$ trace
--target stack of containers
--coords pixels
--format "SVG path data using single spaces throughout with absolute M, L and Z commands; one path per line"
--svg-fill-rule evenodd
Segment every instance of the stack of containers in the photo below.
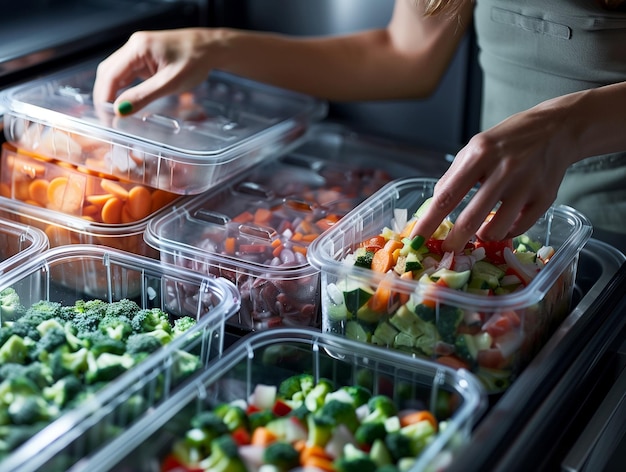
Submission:
M 159 257 L 153 249 L 143 243 L 143 234 L 148 220 L 178 204 L 180 195 L 198 194 L 207 190 L 267 158 L 277 155 L 297 140 L 311 122 L 324 116 L 326 107 L 324 102 L 217 71 L 194 91 L 158 100 L 136 115 L 123 118 L 116 117 L 110 104 L 94 104 L 91 97 L 97 62 L 89 62 L 4 91 L 0 100 L 4 108 L 4 132 L 7 142 L 3 148 L 0 188 L 1 205 L 6 216 L 46 230 L 52 247 L 73 243 L 101 244 L 152 257 Z
M 0 284 L 0 330 L 3 340 L 0 350 L 0 410 L 4 416 L 0 431 L 0 469 L 4 471 L 67 470 L 121 434 L 140 417 L 168 398 L 186 382 L 223 353 L 225 321 L 239 310 L 239 300 L 236 288 L 224 279 L 205 277 L 162 264 L 155 260 L 100 246 L 73 245 L 53 248 L 33 257 L 4 275 Z M 152 313 L 165 313 L 171 326 L 171 340 L 157 350 L 131 352 L 132 334 L 108 325 L 113 331 L 105 331 L 100 322 L 91 327 L 92 314 L 103 303 L 118 320 L 123 320 L 118 309 L 122 309 L 135 332 L 139 322 L 127 307 L 130 298 L 140 310 Z M 68 285 L 68 279 L 79 280 L 75 273 L 87 260 L 101 277 L 93 295 L 86 298 L 82 284 Z M 176 332 L 176 322 L 187 318 L 187 330 Z M 107 332 L 110 342 L 98 337 L 97 332 Z M 55 342 L 61 333 L 62 343 Z M 159 320 L 159 329 L 166 330 Z
M 237 285 L 242 297 L 241 313 L 228 324 L 247 331 L 280 326 L 319 327 L 319 271 L 308 264 L 306 257 L 309 244 L 357 205 L 391 180 L 408 175 L 440 176 L 447 164 L 443 155 L 433 155 L 355 133 L 340 125 L 320 124 L 313 125 L 298 147 L 271 162 L 258 166 L 221 188 L 206 192 L 151 220 L 144 235 L 147 243 L 160 251 L 162 261 L 202 273 L 225 277 Z
M 482 380 L 489 393 L 503 392 L 544 344 L 558 325 L 570 311 L 580 251 L 592 235 L 592 227 L 584 215 L 567 206 L 553 206 L 523 235 L 511 244 L 511 248 L 527 247 L 526 256 L 507 258 L 504 250 L 495 252 L 488 265 L 476 264 L 479 252 L 468 255 L 436 254 L 436 241 L 427 241 L 423 246 L 430 257 L 409 268 L 408 255 L 403 268 L 393 266 L 387 271 L 375 270 L 356 261 L 359 250 L 366 251 L 373 239 L 397 240 L 400 248 L 410 243 L 405 232 L 411 218 L 433 194 L 437 179 L 408 178 L 391 182 L 356 208 L 310 246 L 308 255 L 310 264 L 321 271 L 322 331 L 389 348 L 414 356 L 433 360 L 470 370 Z M 444 226 L 450 227 L 475 193 L 474 188 L 449 216 Z M 436 273 L 440 268 L 445 270 L 439 282 Z M 468 282 L 475 273 L 478 284 Z M 541 252 L 542 245 L 553 250 Z

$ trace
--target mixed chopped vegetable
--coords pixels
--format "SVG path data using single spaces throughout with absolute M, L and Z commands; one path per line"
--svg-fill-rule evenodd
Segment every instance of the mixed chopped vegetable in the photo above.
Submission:
M 354 339 L 400 350 L 423 357 L 434 358 L 440 362 L 456 368 L 465 368 L 479 374 L 490 391 L 502 390 L 508 386 L 520 361 L 520 351 L 529 347 L 533 333 L 542 333 L 545 327 L 539 316 L 530 316 L 531 309 L 470 309 L 460 302 L 443 302 L 442 289 L 458 291 L 475 296 L 496 297 L 512 294 L 526 288 L 555 253 L 554 248 L 532 240 L 527 235 L 496 242 L 483 241 L 476 237 L 459 253 L 442 251 L 442 243 L 453 226 L 450 220 L 444 221 L 429 239 L 408 237 L 416 220 L 429 202 L 428 200 L 409 219 L 406 210 L 397 209 L 390 227 L 385 227 L 379 234 L 362 241 L 343 261 L 347 265 L 368 269 L 381 275 L 374 280 L 346 276 L 326 285 L 323 304 L 325 331 L 340 333 Z M 419 282 L 419 291 L 413 282 Z M 467 306 L 480 306 L 479 302 Z M 550 314 L 552 307 L 545 307 Z
M 20 304 L 19 296 L 11 287 L 0 292 L 0 311 L 3 321 L 0 327 L 0 460 L 66 411 L 78 406 L 110 381 L 132 368 L 158 349 L 180 336 L 196 324 L 195 319 L 186 316 L 171 321 L 166 313 L 157 308 L 143 309 L 135 302 L 127 299 L 111 302 L 97 300 L 77 300 L 74 305 L 63 305 L 57 302 L 41 300 L 26 308 Z M 177 354 L 173 371 L 179 380 L 195 372 L 201 365 L 199 356 L 180 350 Z M 127 404 L 141 411 L 140 397 Z
M 171 451 L 164 459 L 161 468 L 163 472 L 186 471 L 237 472 L 242 471 L 285 472 L 301 468 L 331 472 L 406 471 L 445 425 L 446 421 L 438 421 L 429 410 L 400 410 L 390 397 L 382 394 L 372 394 L 369 389 L 356 385 L 338 387 L 328 379 L 321 378 L 316 382 L 312 375 L 304 373 L 294 375 L 282 381 L 278 386 L 258 384 L 249 398 L 219 404 L 213 408 L 194 415 L 184 436 L 176 440 Z

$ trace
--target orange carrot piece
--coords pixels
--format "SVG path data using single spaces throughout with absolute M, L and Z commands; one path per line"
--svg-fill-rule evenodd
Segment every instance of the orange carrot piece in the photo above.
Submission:
M 109 224 L 119 224 L 122 220 L 122 211 L 124 203 L 122 200 L 117 197 L 112 197 L 106 202 L 102 208 L 102 212 L 101 213 L 103 222 Z
M 278 439 L 277 435 L 264 426 L 259 426 L 253 431 L 250 443 L 253 445 L 266 446 L 274 442 Z
M 49 182 L 47 193 L 48 201 L 53 208 L 69 213 L 75 213 L 82 207 L 83 197 L 83 186 L 76 179 L 72 179 L 65 176 L 60 176 L 53 179 Z
M 233 218 L 232 219 L 233 222 L 242 223 L 246 223 L 250 222 L 254 220 L 254 216 L 251 212 L 247 211 L 244 211 L 238 215 Z
M 413 221 L 408 221 L 407 223 L 402 230 L 399 236 L 402 238 L 409 237 L 413 228 L 416 223 L 416 220 L 411 220 Z
M 419 410 L 421 411 L 412 412 L 407 414 L 400 417 L 400 424 L 402 427 L 417 423 L 423 421 L 429 421 L 435 430 L 439 427 L 437 421 L 431 412 L 427 410 Z
M 170 192 L 165 191 L 161 189 L 155 189 L 152 193 L 151 197 L 152 205 L 150 213 L 154 213 L 156 211 L 164 207 L 168 204 L 175 200 L 178 196 Z
M 0 195 L 7 198 L 11 198 L 11 189 L 9 185 L 3 182 L 1 183 L 0 184 Z
M 321 457 L 313 456 L 309 456 L 305 461 L 301 460 L 301 465 L 304 467 L 309 467 L 314 468 L 317 470 L 321 470 L 327 472 L 333 472 L 336 470 L 331 459 Z
M 392 304 L 393 292 L 391 288 L 391 281 L 386 280 L 382 280 L 377 287 L 373 295 L 368 301 L 368 305 L 373 311 L 382 313 L 387 311 Z
M 328 460 L 332 459 L 323 447 L 318 445 L 309 444 L 307 443 L 300 452 L 300 460 L 301 464 L 309 461 L 311 457 L 315 457 Z
M 257 209 L 254 214 L 254 222 L 258 224 L 266 224 L 270 219 L 272 215 L 272 214 L 271 210 L 264 208 L 257 208 Z
M 48 188 L 49 184 L 48 180 L 44 179 L 34 179 L 29 185 L 29 196 L 31 200 L 35 201 L 38 205 L 42 206 L 46 206 L 48 202 Z
M 398 292 L 399 301 L 402 305 L 406 304 L 409 300 L 410 296 L 410 294 L 405 292 Z M 409 271 L 405 272 L 400 275 L 400 279 L 407 280 L 413 280 L 413 275 L 412 271 Z
M 307 255 L 307 248 L 302 246 L 294 245 L 296 246 L 292 246 L 292 250 L 295 252 L 297 252 L 305 256 Z
M 235 254 L 236 246 L 236 238 L 234 237 L 227 237 L 224 243 L 224 249 L 225 253 L 229 255 L 233 255 Z
M 114 195 L 122 200 L 128 199 L 129 193 L 123 186 L 116 182 L 106 179 L 102 179 L 100 184 L 102 188 L 105 192 L 110 193 Z
M 375 252 L 373 258 L 372 257 L 371 269 L 377 272 L 384 273 L 388 272 L 392 268 L 394 264 L 394 259 L 392 253 L 383 248 Z
M 85 199 L 88 203 L 101 207 L 110 199 L 114 197 L 114 195 L 109 193 L 105 194 L 97 194 L 87 195 Z
M 150 214 L 152 206 L 152 198 L 150 190 L 142 186 L 139 185 L 132 187 L 128 193 L 128 213 L 136 220 L 140 220 L 146 217 Z

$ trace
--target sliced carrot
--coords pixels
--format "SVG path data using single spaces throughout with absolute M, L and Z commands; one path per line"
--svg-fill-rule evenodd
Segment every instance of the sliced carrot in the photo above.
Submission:
M 13 163 L 14 169 L 15 172 L 19 172 L 31 178 L 42 178 L 45 174 L 46 168 L 44 164 L 37 162 L 33 159 L 16 157 Z
M 112 197 L 103 205 L 101 214 L 103 222 L 109 224 L 119 224 L 122 220 L 122 211 L 124 203 L 122 200 L 117 197 Z
M 15 180 L 13 184 L 13 197 L 20 200 L 24 200 L 29 199 L 30 195 L 29 188 L 29 182 L 23 180 L 19 181 Z
M 310 467 L 316 470 L 321 470 L 327 472 L 333 472 L 336 470 L 333 464 L 332 459 L 314 456 L 310 456 L 306 461 L 301 460 L 301 465 L 304 467 Z
M 332 459 L 324 447 L 317 445 L 307 443 L 300 452 L 300 460 L 301 464 L 309 461 L 313 457 L 329 460 Z
M 86 201 L 96 206 L 101 207 L 110 199 L 114 197 L 114 195 L 109 193 L 104 194 L 88 195 L 86 197 Z
M 375 252 L 373 256 L 371 265 L 371 269 L 377 272 L 384 273 L 388 272 L 392 268 L 394 264 L 394 259 L 392 253 L 383 248 Z
M 30 205 L 31 205 L 39 207 L 45 208 L 45 205 L 43 205 L 39 202 L 34 200 L 28 199 L 24 201 L 24 202 Z
M 303 239 L 303 234 L 300 232 L 295 232 L 292 236 L 291 240 L 292 239 L 294 241 L 299 241 Z
M 150 214 L 152 206 L 151 196 L 151 192 L 145 187 L 139 185 L 132 187 L 128 193 L 128 213 L 136 220 L 140 220 L 146 217 Z
M 367 302 L 369 306 L 373 311 L 382 313 L 388 310 L 392 303 L 393 294 L 392 287 L 392 280 L 383 279 L 379 284 L 371 298 Z
M 53 208 L 69 213 L 76 213 L 82 207 L 84 188 L 84 180 L 69 178 L 65 176 L 59 176 L 50 181 L 47 192 L 48 201 Z
M 48 188 L 49 184 L 48 180 L 39 178 L 32 181 L 29 185 L 29 195 L 30 199 L 34 201 L 38 204 L 45 207 L 48 202 Z
M 227 237 L 224 243 L 224 250 L 226 254 L 230 255 L 234 255 L 236 250 L 236 238 L 234 237 Z
M 295 441 L 294 440 L 293 445 L 294 449 L 300 453 L 303 451 L 306 446 L 306 439 L 299 439 Z
M 254 222 L 258 224 L 266 224 L 271 218 L 272 214 L 271 210 L 264 208 L 257 208 L 257 209 L 254 214 Z
M 129 195 L 128 190 L 118 183 L 111 180 L 106 179 L 102 179 L 101 184 L 100 184 L 102 188 L 105 192 L 113 194 L 122 200 L 128 199 Z
M 412 412 L 405 415 L 400 416 L 400 424 L 402 427 L 417 423 L 423 421 L 428 421 L 432 426 L 437 431 L 438 425 L 437 421 L 431 412 L 427 410 L 419 410 L 421 411 Z
M 175 200 L 178 196 L 170 192 L 165 191 L 161 189 L 157 189 L 152 192 L 151 200 L 152 200 L 151 214 L 158 210 L 164 207 L 168 204 Z
M 130 213 L 129 204 L 128 200 L 127 202 L 123 202 L 120 220 L 123 224 L 131 223 L 138 220 Z
M 409 220 L 402 230 L 399 236 L 402 238 L 406 238 L 409 237 L 417 221 L 415 220 Z
M 391 239 L 387 240 L 383 248 L 383 249 L 388 251 L 391 253 L 393 253 L 397 250 L 401 249 L 404 245 L 401 241 L 394 239 Z
M 297 252 L 305 256 L 307 255 L 307 248 L 303 246 L 295 245 L 291 247 L 294 252 Z
M 398 292 L 398 295 L 400 304 L 404 305 L 408 302 L 410 298 L 410 294 L 405 292 Z M 401 274 L 400 277 L 403 280 L 413 280 L 413 275 L 412 271 L 408 271 Z
M 307 242 L 311 242 L 315 240 L 319 235 L 320 234 L 314 233 L 308 233 L 310 234 L 305 234 L 302 239 L 303 241 Z
M 233 222 L 242 223 L 246 223 L 250 222 L 254 220 L 254 216 L 251 212 L 247 211 L 244 211 L 238 215 L 233 218 L 232 219 Z
M 278 439 L 277 435 L 264 426 L 259 426 L 253 431 L 250 444 L 255 445 L 266 446 L 274 442 Z

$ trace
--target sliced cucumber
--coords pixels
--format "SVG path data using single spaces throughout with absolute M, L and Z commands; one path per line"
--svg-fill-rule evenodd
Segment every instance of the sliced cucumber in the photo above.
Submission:
M 437 281 L 441 280 L 445 283 L 447 287 L 454 289 L 460 289 L 464 287 L 468 282 L 470 278 L 471 272 L 470 270 L 459 272 L 449 269 L 440 269 L 429 276 L 433 281 Z
M 505 271 L 495 265 L 483 260 L 475 262 L 471 270 L 471 279 L 468 287 L 482 289 L 489 288 L 494 289 L 499 286 L 501 278 L 505 275 Z
M 359 323 L 355 321 L 350 321 L 346 322 L 345 335 L 347 338 L 363 342 L 370 342 L 371 334 Z
M 374 290 L 367 286 L 348 279 L 335 282 L 337 287 L 342 293 L 346 309 L 350 313 L 356 313 L 360 307 L 364 306 L 374 293 Z

